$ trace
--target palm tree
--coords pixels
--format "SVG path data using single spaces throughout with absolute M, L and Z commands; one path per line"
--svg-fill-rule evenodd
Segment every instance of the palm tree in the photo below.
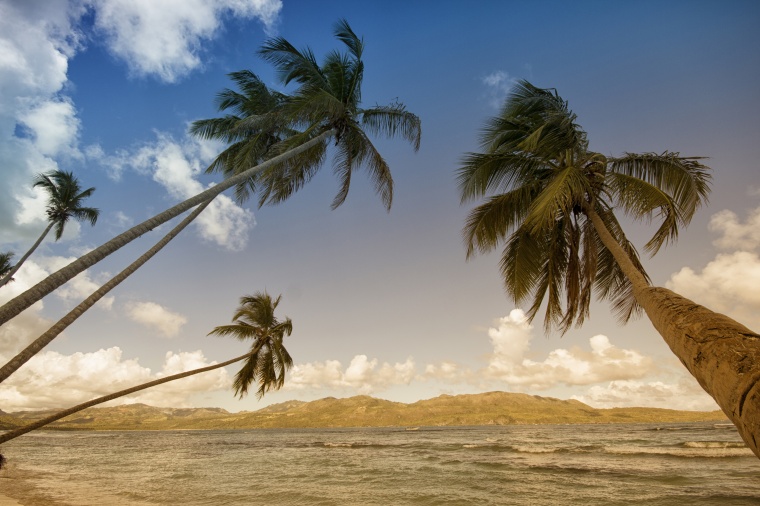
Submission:
M 469 257 L 504 244 L 500 265 L 507 293 L 519 304 L 529 301 L 528 317 L 533 319 L 545 303 L 544 323 L 547 332 L 556 327 L 563 333 L 574 324 L 580 326 L 589 315 L 591 295 L 610 302 L 622 323 L 643 310 L 672 350 L 737 427 L 745 442 L 760 458 L 760 336 L 722 314 L 715 313 L 665 288 L 652 286 L 634 247 L 627 239 L 613 211 L 618 210 L 635 219 L 661 221 L 645 248 L 651 255 L 678 237 L 679 227 L 686 226 L 709 195 L 709 168 L 696 157 L 683 157 L 674 152 L 634 154 L 610 157 L 589 150 L 587 138 L 566 102 L 554 90 L 540 89 L 523 80 L 514 87 L 499 115 L 487 121 L 481 140 L 482 152 L 467 154 L 457 175 L 463 203 L 485 197 L 486 201 L 471 211 L 463 231 Z
M 242 341 L 253 340 L 250 353 L 245 363 L 235 377 L 234 385 L 235 393 L 241 398 L 246 395 L 252 382 L 256 381 L 258 385 L 257 398 L 261 398 L 271 388 L 280 389 L 284 384 L 285 372 L 292 367 L 292 359 L 283 345 L 283 338 L 292 334 L 292 321 L 287 317 L 281 322 L 275 315 L 275 311 L 281 300 L 281 295 L 274 299 L 265 291 L 253 295 L 241 297 L 240 304 L 233 317 L 233 324 L 216 327 L 210 334 L 221 336 L 232 336 Z
M 11 270 L 13 266 L 11 260 L 15 253 L 9 251 L 8 252 L 0 253 L 0 278 L 4 278 Z M 9 281 L 13 281 L 12 277 Z
M 234 165 L 228 172 L 236 173 L 222 182 L 132 228 L 86 254 L 0 307 L 0 326 L 75 276 L 146 232 L 234 186 L 250 184 L 257 173 L 262 173 L 261 199 L 269 203 L 281 202 L 308 181 L 324 155 L 329 138 L 335 139 L 337 153 L 334 167 L 341 181 L 340 191 L 332 203 L 335 208 L 345 200 L 353 171 L 365 166 L 384 204 L 390 209 L 392 198 L 392 181 L 388 166 L 371 143 L 366 132 L 394 137 L 398 135 L 412 143 L 415 150 L 419 147 L 421 131 L 419 118 L 399 103 L 365 109 L 359 108 L 364 65 L 362 61 L 363 41 L 352 31 L 347 22 L 341 20 L 335 27 L 335 35 L 348 49 L 347 55 L 334 51 L 327 56 L 323 65 L 318 65 L 311 50 L 299 52 L 283 38 L 270 39 L 259 52 L 265 59 L 273 63 L 280 73 L 284 84 L 295 83 L 299 85 L 292 98 L 285 100 L 278 115 L 270 115 L 263 125 L 276 125 L 275 131 L 300 128 L 300 132 L 272 146 L 268 152 L 272 158 L 252 168 Z M 219 158 L 219 163 L 211 166 L 221 169 L 246 157 Z M 234 139 L 199 127 L 196 133 L 209 138 Z
M 48 224 L 38 239 L 13 268 L 0 279 L 0 286 L 6 285 L 26 260 L 37 248 L 50 231 L 55 227 L 55 240 L 58 241 L 62 236 L 67 222 L 72 218 L 81 221 L 88 221 L 94 226 L 97 220 L 99 213 L 98 209 L 81 205 L 85 199 L 91 196 L 95 190 L 94 186 L 82 191 L 78 180 L 72 172 L 55 170 L 44 174 L 36 175 L 33 186 L 42 188 L 48 194 L 48 200 L 46 211 L 48 218 Z
M 273 300 L 267 292 L 241 297 L 241 305 L 234 315 L 235 324 L 217 327 L 208 334 L 231 335 L 241 340 L 254 339 L 251 349 L 245 354 L 224 362 L 180 373 L 149 382 L 85 402 L 19 428 L 0 434 L 0 444 L 42 427 L 60 419 L 90 407 L 110 401 L 151 387 L 227 366 L 246 359 L 241 369 L 236 375 L 234 385 L 236 395 L 242 398 L 247 392 L 248 387 L 253 380 L 257 380 L 260 386 L 256 397 L 260 399 L 268 390 L 281 388 L 284 384 L 286 370 L 292 366 L 292 360 L 282 343 L 284 336 L 292 333 L 292 321 L 288 318 L 281 322 L 273 314 L 282 296 Z M 0 454 L 0 462 L 5 461 Z

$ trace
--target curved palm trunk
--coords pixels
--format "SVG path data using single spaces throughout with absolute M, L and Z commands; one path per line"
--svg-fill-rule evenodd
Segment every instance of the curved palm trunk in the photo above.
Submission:
M 51 342 L 57 336 L 104 296 L 123 281 L 156 254 L 198 216 L 203 212 L 213 199 L 210 199 L 200 205 L 180 223 L 144 254 L 122 271 L 100 287 L 61 319 L 4 365 L 0 370 L 0 383 L 2 382 Z
M 151 218 L 119 235 L 59 270 L 18 296 L 8 302 L 0 308 L 0 326 L 83 271 L 145 233 L 207 200 L 211 200 L 227 189 L 245 180 L 257 172 L 267 169 L 300 154 L 330 137 L 336 131 L 331 129 L 304 143 L 255 167 L 249 169 L 218 184 Z
M 722 410 L 735 425 L 746 444 L 760 459 L 760 336 L 743 325 L 724 315 L 710 310 L 665 288 L 649 286 L 623 249 L 609 232 L 601 219 L 593 210 L 587 209 L 586 214 L 591 220 L 601 239 L 632 283 L 636 300 L 643 308 L 652 323 L 674 353 L 697 380 L 704 390 L 714 398 Z
M 28 258 L 37 248 L 41 243 L 54 225 L 54 222 L 49 222 L 48 226 L 44 230 L 43 232 L 37 240 L 31 247 L 23 256 L 13 267 L 0 281 L 0 287 L 1 287 L 8 283 L 12 278 L 15 273 L 19 270 L 22 265 Z
M 120 397 L 146 389 L 155 386 L 201 373 L 217 369 L 245 359 L 258 351 L 259 346 L 254 350 L 236 358 L 217 364 L 180 373 L 146 383 L 88 401 L 62 411 L 48 417 L 29 424 L 25 426 L 5 433 L 0 435 L 0 444 L 42 427 L 60 419 L 90 407 L 110 401 Z

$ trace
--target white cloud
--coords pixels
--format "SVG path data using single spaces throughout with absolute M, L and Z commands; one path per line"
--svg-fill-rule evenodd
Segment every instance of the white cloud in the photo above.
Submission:
M 58 165 L 50 156 L 61 154 L 76 155 L 78 120 L 72 103 L 65 97 L 59 95 L 67 81 L 68 59 L 78 45 L 79 35 L 70 22 L 81 14 L 83 8 L 79 2 L 3 2 L 0 6 L 0 165 L 3 169 L 3 183 L 0 187 L 0 241 L 18 242 L 33 239 L 42 231 L 39 225 L 45 221 L 44 204 L 30 187 L 33 173 L 56 169 Z M 26 136 L 16 136 L 16 130 L 19 125 L 26 129 Z
M 229 12 L 239 17 L 260 19 L 267 30 L 272 30 L 282 5 L 280 0 L 219 0 L 212 2 L 204 0 L 158 0 L 146 1 L 124 0 L 95 0 L 95 26 L 106 35 L 109 51 L 126 62 L 132 72 L 140 76 L 154 75 L 167 82 L 173 82 L 200 66 L 203 42 L 214 37 L 220 26 L 222 17 Z
M 693 378 L 684 378 L 675 383 L 665 383 L 661 381 L 652 381 L 648 382 L 632 380 L 625 380 L 613 381 L 605 386 L 597 385 L 590 387 L 584 395 L 574 395 L 573 398 L 597 408 L 628 407 L 653 407 L 682 410 L 710 411 L 720 409 L 715 402 L 698 384 Z
M 18 119 L 27 129 L 35 148 L 43 155 L 52 157 L 64 155 L 81 158 L 81 154 L 77 148 L 80 122 L 72 101 L 66 97 L 47 100 L 32 104 L 20 113 Z
M 394 385 L 409 384 L 415 376 L 415 365 L 412 358 L 407 358 L 406 362 L 391 364 L 386 362 L 379 366 L 377 359 L 369 360 L 366 355 L 356 355 L 344 371 L 339 361 L 332 360 L 324 362 L 316 362 L 294 365 L 286 381 L 285 389 L 292 390 L 347 389 L 362 394 L 368 394 L 383 390 Z
M 715 311 L 723 313 L 754 329 L 760 328 L 760 268 L 760 258 L 758 254 L 744 251 L 738 251 L 733 253 L 719 254 L 699 272 L 687 267 L 673 274 L 667 283 L 666 287 Z
M 751 251 L 760 247 L 760 206 L 748 213 L 747 219 L 745 223 L 740 222 L 737 214 L 729 210 L 723 210 L 713 215 L 709 223 L 709 231 L 721 233 L 723 235 L 713 242 L 718 248 Z
M 132 302 L 127 304 L 126 309 L 127 315 L 133 320 L 147 327 L 153 328 L 161 333 L 164 337 L 174 337 L 178 335 L 183 325 L 187 323 L 187 319 L 181 314 L 173 312 L 162 306 L 153 302 Z
M 719 254 L 699 271 L 689 267 L 684 267 L 679 271 L 671 275 L 666 287 L 713 310 L 726 314 L 752 329 L 760 329 L 760 293 L 757 289 L 760 284 L 760 256 L 756 251 L 760 246 L 760 207 L 748 212 L 746 221 L 742 223 L 734 212 L 727 210 L 721 211 L 712 216 L 709 225 L 711 231 L 719 233 L 720 237 L 713 242 L 717 247 L 734 251 Z
M 173 374 L 213 364 L 208 362 L 201 351 L 182 353 L 167 352 L 162 370 L 153 375 L 149 368 L 140 365 L 137 359 L 122 359 L 122 351 L 118 346 L 89 353 L 76 353 L 69 355 L 48 351 L 38 354 L 8 379 L 0 385 L 0 403 L 5 411 L 12 411 L 72 406 L 93 398 L 108 394 Z M 188 399 L 195 393 L 216 391 L 229 388 L 231 381 L 224 367 L 170 383 L 116 400 L 112 404 L 143 402 L 159 406 L 183 407 L 188 405 Z
M 494 352 L 484 372 L 486 376 L 503 382 L 514 388 L 545 389 L 564 383 L 568 385 L 586 385 L 608 381 L 641 378 L 652 371 L 653 361 L 634 350 L 621 349 L 611 344 L 607 336 L 599 335 L 590 338 L 590 351 L 574 348 L 570 350 L 560 348 L 550 352 L 547 358 L 540 362 L 525 358 L 533 337 L 532 328 L 521 310 L 515 309 L 506 317 L 499 319 L 497 327 L 490 328 L 488 333 L 494 348 Z
M 201 174 L 202 170 L 219 151 L 219 144 L 186 137 L 183 142 L 177 142 L 169 134 L 157 133 L 157 140 L 130 152 L 123 151 L 113 155 L 107 155 L 96 145 L 86 150 L 91 159 L 99 163 L 104 162 L 113 176 L 118 178 L 126 167 L 145 175 L 150 175 L 167 190 L 174 200 L 183 200 L 189 198 L 206 189 L 196 178 Z M 219 195 L 213 201 L 194 222 L 202 238 L 232 251 L 241 251 L 246 245 L 250 228 L 256 224 L 252 212 L 239 206 L 227 195 Z

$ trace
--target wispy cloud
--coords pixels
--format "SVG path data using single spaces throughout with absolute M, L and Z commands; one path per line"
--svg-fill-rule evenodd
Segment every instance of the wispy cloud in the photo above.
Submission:
M 499 109 L 503 104 L 506 97 L 517 80 L 516 78 L 512 77 L 505 71 L 501 70 L 497 70 L 487 75 L 481 79 L 482 84 L 486 86 L 486 91 L 489 103 L 494 109 Z

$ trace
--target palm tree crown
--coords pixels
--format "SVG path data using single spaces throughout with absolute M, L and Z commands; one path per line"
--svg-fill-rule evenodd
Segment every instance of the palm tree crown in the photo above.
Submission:
M 49 222 L 54 223 L 56 241 L 61 238 L 66 224 L 72 217 L 80 221 L 89 221 L 91 225 L 95 225 L 99 214 L 98 208 L 84 207 L 82 204 L 85 199 L 91 196 L 95 190 L 94 186 L 82 191 L 78 180 L 72 172 L 56 170 L 43 174 L 38 174 L 35 178 L 33 186 L 42 188 L 48 195 L 48 203 L 46 209 Z
M 257 165 L 268 158 L 272 147 L 298 132 L 288 127 L 278 116 L 278 112 L 287 100 L 287 95 L 268 88 L 259 77 L 249 70 L 229 73 L 229 77 L 236 83 L 239 90 L 225 89 L 217 95 L 217 106 L 220 111 L 228 111 L 232 113 L 219 118 L 197 120 L 192 124 L 189 132 L 202 138 L 220 140 L 228 144 L 227 148 L 215 158 L 206 170 L 207 173 L 220 172 L 226 177 L 230 177 Z M 262 178 L 261 173 L 257 173 L 237 184 L 235 190 L 236 200 L 241 203 L 248 199 L 251 193 L 255 193 Z
M 208 335 L 231 336 L 243 341 L 252 339 L 250 356 L 245 360 L 244 364 L 235 377 L 234 384 L 235 394 L 241 398 L 247 394 L 249 387 L 255 380 L 258 384 L 257 398 L 261 398 L 270 389 L 280 389 L 284 384 L 286 371 L 293 366 L 292 359 L 283 345 L 283 338 L 292 334 L 292 321 L 287 317 L 281 322 L 275 315 L 275 311 L 281 299 L 281 295 L 274 299 L 265 291 L 240 298 L 240 304 L 233 317 L 234 324 L 215 327 Z
M 388 165 L 369 139 L 367 132 L 390 137 L 401 136 L 419 150 L 421 131 L 421 120 L 398 102 L 385 106 L 361 108 L 361 90 L 364 68 L 362 57 L 364 42 L 352 30 L 344 19 L 336 23 L 335 36 L 346 46 L 347 52 L 331 51 L 320 66 L 310 48 L 300 51 L 282 37 L 268 39 L 258 53 L 274 66 L 283 85 L 295 84 L 298 88 L 290 95 L 268 90 L 258 77 L 248 71 L 230 74 L 242 92 L 226 90 L 217 97 L 220 110 L 231 109 L 235 114 L 214 120 L 202 120 L 193 125 L 192 132 L 204 138 L 223 140 L 232 144 L 208 169 L 228 174 L 241 172 L 249 168 L 256 156 L 275 156 L 327 133 L 334 139 L 336 150 L 333 169 L 340 182 L 340 188 L 332 203 L 333 209 L 341 205 L 347 196 L 353 171 L 364 167 L 384 205 L 390 210 L 393 192 L 393 180 Z M 326 155 L 328 140 L 325 136 L 317 145 L 298 156 L 247 181 L 251 190 L 260 185 L 259 205 L 278 203 L 286 199 L 310 180 L 322 165 Z
M 78 220 L 86 220 L 95 226 L 99 213 L 98 209 L 82 206 L 82 202 L 94 192 L 94 187 L 82 191 L 77 178 L 70 172 L 56 170 L 43 174 L 39 174 L 35 176 L 33 187 L 40 187 L 49 195 L 46 210 L 48 217 L 48 224 L 36 241 L 13 267 L 0 277 L 0 286 L 3 286 L 12 280 L 14 275 L 42 242 L 52 228 L 55 227 L 55 241 L 60 240 L 67 222 L 72 217 Z
M 11 271 L 13 265 L 11 260 L 15 253 L 9 251 L 8 252 L 0 253 L 0 278 L 2 278 Z
M 652 254 L 678 237 L 679 226 L 686 226 L 709 194 L 710 170 L 695 157 L 683 157 L 674 152 L 634 154 L 610 157 L 589 150 L 587 135 L 576 122 L 576 117 L 555 90 L 537 88 L 526 81 L 520 81 L 509 95 L 499 115 L 489 120 L 483 130 L 481 140 L 482 152 L 466 154 L 458 174 L 462 202 L 488 197 L 470 213 L 463 231 L 468 255 L 488 251 L 505 242 L 500 264 L 507 292 L 519 303 L 530 300 L 529 318 L 533 319 L 546 299 L 545 328 L 547 332 L 556 326 L 564 333 L 573 323 L 580 325 L 588 315 L 592 291 L 600 298 L 611 300 L 622 322 L 641 311 L 632 294 L 631 283 L 603 243 L 591 219 L 598 216 L 615 239 L 623 248 L 648 284 L 648 279 L 634 247 L 627 239 L 613 211 L 617 208 L 630 217 L 648 222 L 656 218 L 661 222 L 644 248 Z

